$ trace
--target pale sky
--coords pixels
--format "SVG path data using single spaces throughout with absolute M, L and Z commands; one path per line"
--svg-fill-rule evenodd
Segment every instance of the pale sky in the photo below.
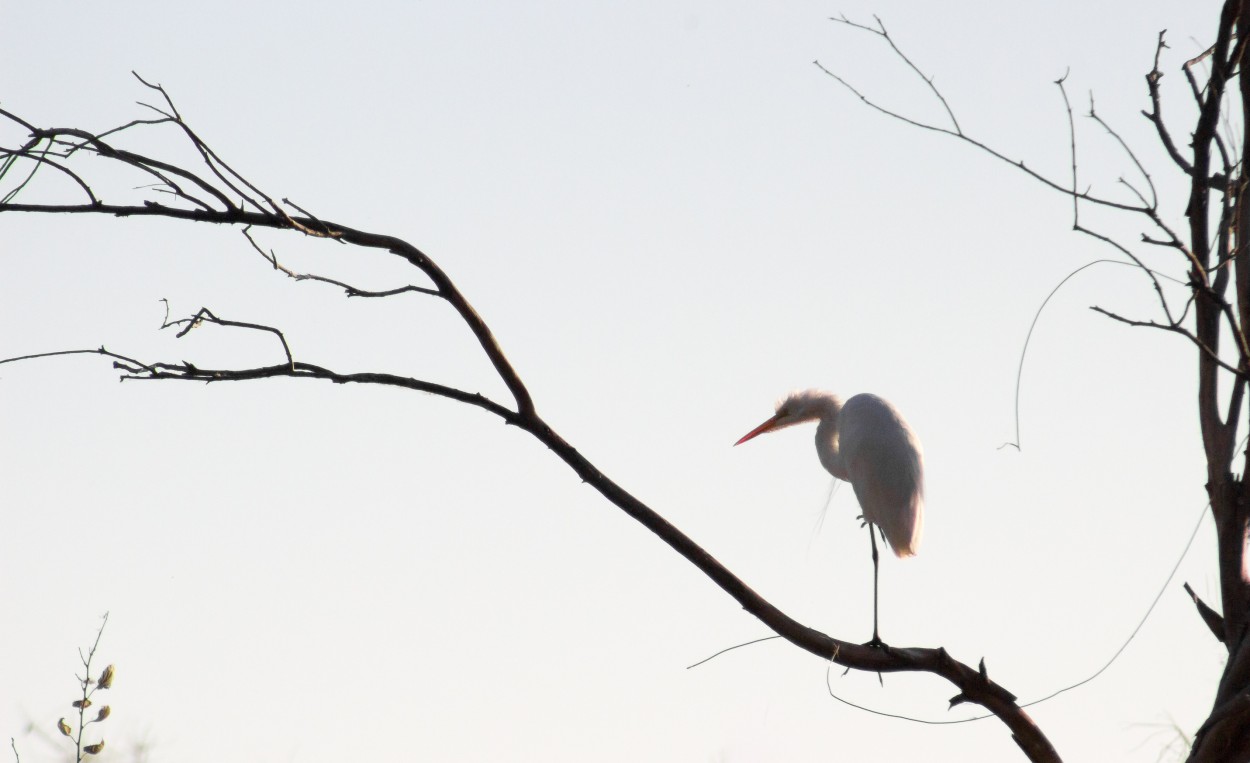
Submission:
M 103 130 L 144 114 L 132 69 L 168 88 L 187 120 L 235 167 L 269 192 L 343 224 L 401 237 L 432 255 L 490 323 L 550 423 L 610 476 L 668 518 L 784 611 L 838 638 L 864 642 L 871 632 L 871 564 L 852 489 L 842 486 L 815 532 L 831 481 L 817 461 L 808 427 L 729 447 L 794 387 L 882 394 L 904 411 L 926 447 L 927 533 L 917 559 L 882 559 L 882 636 L 895 646 L 943 646 L 1028 701 L 1097 671 L 1128 637 L 1174 565 L 1205 503 L 1192 350 L 1176 337 L 1111 323 L 1088 306 L 1153 318 L 1148 281 L 1125 267 L 1099 266 L 1082 273 L 1051 301 L 1033 338 L 1022 387 L 1023 452 L 998 447 L 1014 437 L 1014 386 L 1022 341 L 1040 302 L 1072 269 L 1115 252 L 1071 231 L 1070 201 L 968 147 L 875 114 L 811 64 L 815 58 L 888 106 L 937 122 L 941 107 L 879 41 L 826 19 L 880 15 L 904 51 L 941 86 L 966 131 L 1062 181 L 1069 177 L 1068 127 L 1054 80 L 1065 74 L 1079 116 L 1093 90 L 1100 112 L 1136 148 L 1158 182 L 1169 221 L 1180 223 L 1185 191 L 1141 115 L 1157 32 L 1168 28 L 1164 106 L 1181 144 L 1193 112 L 1178 66 L 1214 38 L 1216 2 L 714 3 L 277 2 L 4 4 L 0 105 L 37 124 Z M 167 761 L 763 761 L 1024 759 L 997 720 L 936 727 L 870 715 L 828 697 L 825 662 L 778 641 L 736 650 L 692 671 L 685 666 L 768 631 L 678 555 L 590 489 L 541 445 L 480 411 L 413 393 L 292 380 L 245 384 L 123 383 L 102 360 L 74 357 L 0 368 L 0 454 L 6 502 L 0 539 L 0 738 L 14 737 L 24 763 L 65 759 L 54 725 L 76 694 L 77 653 L 109 611 L 100 660 L 117 664 L 103 759 Z M 0 356 L 102 345 L 137 358 L 236 367 L 277 362 L 272 338 L 207 326 L 181 339 L 159 329 L 165 298 L 180 315 L 206 306 L 222 317 L 281 326 L 298 359 L 339 370 L 397 372 L 507 399 L 476 345 L 445 304 L 414 294 L 383 301 L 345 300 L 335 288 L 281 278 L 234 231 L 176 222 L 0 215 Z M 1208 519 L 1151 619 L 1117 662 L 1094 682 L 1029 710 L 1067 760 L 1150 761 L 1206 716 L 1225 653 L 1197 618 L 1180 582 L 1217 603 L 1214 533 Z M 853 674 L 828 678 L 840 697 L 886 712 L 942 721 L 980 713 L 945 707 L 955 688 L 933 676 Z M 290 265 L 380 289 L 423 280 L 387 256 L 269 232 L 259 237 Z M 1133 166 L 1095 124 L 1078 120 L 1082 184 L 1114 197 Z M 1087 224 L 1133 242 L 1141 223 L 1089 210 Z M 170 135 L 134 132 L 125 145 L 187 159 Z M 108 200 L 133 201 L 133 180 L 101 174 Z M 27 200 L 69 197 L 50 176 Z M 1175 275 L 1181 264 L 1155 249 L 1148 262 Z

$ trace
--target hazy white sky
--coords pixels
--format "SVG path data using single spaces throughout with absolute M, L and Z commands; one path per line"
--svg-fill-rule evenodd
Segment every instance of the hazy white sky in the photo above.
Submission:
M 1021 344 L 1038 304 L 1070 270 L 1114 253 L 1072 233 L 1069 203 L 981 154 L 874 114 L 811 64 L 817 58 L 887 104 L 936 121 L 941 109 L 876 40 L 826 20 L 879 14 L 911 57 L 937 79 L 967 131 L 1062 179 L 1068 170 L 1068 128 L 1054 80 L 1065 72 L 1079 111 L 1093 89 L 1100 113 L 1142 151 L 1177 222 L 1185 194 L 1140 115 L 1158 30 L 1168 28 L 1166 107 L 1183 139 L 1191 112 L 1178 66 L 1214 36 L 1216 2 L 849 3 L 220 3 L 6 4 L 0 104 L 38 124 L 104 129 L 144 114 L 131 69 L 165 85 L 198 131 L 254 182 L 331 220 L 402 237 L 434 256 L 492 325 L 550 422 L 597 465 L 688 533 L 779 607 L 840 639 L 867 640 L 871 625 L 871 565 L 852 490 L 837 492 L 820 533 L 813 533 L 831 483 L 814 455 L 809 428 L 730 448 L 792 387 L 878 392 L 902 408 L 926 445 L 929 504 L 922 555 L 882 561 L 882 635 L 895 645 L 942 646 L 1030 700 L 1096 671 L 1128 636 L 1170 570 L 1205 502 L 1190 349 L 1176 338 L 1110 324 L 1087 306 L 1152 316 L 1147 281 L 1125 267 L 1091 267 L 1051 301 L 1033 341 L 1022 389 L 1023 453 L 997 447 L 1014 436 L 1013 388 Z M 104 734 L 114 761 L 147 744 L 152 761 L 508 760 L 733 761 L 1012 759 L 1017 749 L 997 721 L 935 727 L 873 716 L 828 698 L 824 663 L 777 641 L 739 650 L 692 671 L 684 666 L 767 631 L 692 567 L 585 486 L 545 449 L 483 413 L 424 395 L 286 381 L 239 385 L 117 384 L 115 371 L 93 359 L 59 359 L 0 371 L 0 459 L 5 498 L 0 545 L 0 737 L 15 736 L 24 763 L 57 759 L 54 722 L 70 709 L 77 653 L 109 610 L 101 657 L 119 666 Z M 159 330 L 163 306 L 282 326 L 298 359 L 340 369 L 400 372 L 505 398 L 473 341 L 444 305 L 418 296 L 367 302 L 275 275 L 235 232 L 172 222 L 0 215 L 0 356 L 101 345 L 141 358 L 238 366 L 276 361 L 270 338 L 205 327 L 180 340 Z M 1224 654 L 1195 615 L 1179 582 L 1217 600 L 1212 531 L 1208 523 L 1142 634 L 1100 679 L 1031 711 L 1062 753 L 1073 760 L 1156 761 L 1179 727 L 1190 734 L 1206 714 Z M 952 687 L 932 677 L 832 673 L 838 695 L 887 712 L 944 720 Z M 261 233 L 289 264 L 383 289 L 419 278 L 381 255 Z M 1110 196 L 1131 165 L 1094 124 L 1079 122 L 1083 182 Z M 1089 213 L 1088 223 L 1133 241 L 1138 223 Z M 168 136 L 134 133 L 130 145 L 175 150 Z M 106 198 L 134 199 L 127 177 Z M 1180 269 L 1157 250 L 1150 263 Z M 48 182 L 31 200 L 62 191 Z

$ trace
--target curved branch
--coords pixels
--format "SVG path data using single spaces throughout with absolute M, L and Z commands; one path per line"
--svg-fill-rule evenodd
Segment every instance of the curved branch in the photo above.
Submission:
M 977 670 L 952 658 L 944 648 L 876 648 L 834 639 L 794 620 L 759 595 L 681 531 L 607 477 L 539 418 L 525 415 L 518 425 L 548 446 L 585 481 L 611 502 L 653 532 L 698 568 L 741 604 L 743 608 L 791 643 L 813 654 L 846 667 L 875 672 L 928 672 L 945 678 L 960 690 L 951 701 L 952 706 L 965 702 L 977 703 L 994 714 L 1011 730 L 1013 738 L 1030 760 L 1058 763 L 1059 756 L 1040 728 L 1019 705 L 1015 696 L 988 678 L 982 661 L 981 669 Z
M 229 225 L 282 229 L 392 253 L 422 271 L 434 289 L 418 289 L 446 300 L 469 328 L 515 401 L 515 411 L 483 395 L 427 381 L 385 373 L 342 373 L 292 358 L 288 350 L 286 364 L 240 369 L 204 369 L 187 362 L 143 363 L 99 349 L 98 353 L 111 357 L 125 380 L 221 382 L 284 378 L 312 378 L 338 383 L 382 384 L 433 394 L 482 409 L 525 431 L 554 452 L 582 480 L 681 554 L 762 622 L 796 646 L 846 667 L 875 672 L 929 672 L 947 679 L 958 689 L 951 705 L 967 702 L 981 705 L 1000 719 L 1031 760 L 1056 763 L 1060 760 L 1052 745 L 1010 692 L 989 678 L 982 663 L 980 670 L 955 660 L 943 648 L 903 648 L 861 645 L 836 639 L 798 622 L 767 601 L 684 533 L 605 475 L 541 418 L 527 389 L 488 326 L 444 271 L 418 247 L 392 236 L 364 231 L 307 215 L 289 215 L 251 184 L 246 187 L 273 206 L 274 210 L 249 211 L 234 203 L 221 210 L 169 207 L 150 200 L 141 205 L 80 204 L 76 205 L 0 204 L 0 212 L 145 216 Z M 174 121 L 194 143 L 217 180 L 233 190 L 223 171 L 246 183 L 191 132 L 166 96 L 171 113 L 156 110 Z M 269 327 L 219 319 L 203 310 L 195 318 L 282 334 Z M 109 149 L 99 155 L 131 164 L 140 158 Z M 207 179 L 188 173 L 197 185 L 213 187 L 222 197 L 226 194 Z
M 33 355 L 4 360 L 0 363 L 61 354 L 92 353 L 114 357 L 114 367 L 123 372 L 122 380 L 219 382 L 285 378 L 321 379 L 338 384 L 378 384 L 429 393 L 483 409 L 526 432 L 553 451 L 582 480 L 677 551 L 738 602 L 746 610 L 787 641 L 819 657 L 849 668 L 872 672 L 928 672 L 950 681 L 958 690 L 950 704 L 976 703 L 988 709 L 1011 730 L 1013 738 L 1033 762 L 1057 763 L 1061 760 L 1051 744 L 1013 694 L 989 678 L 983 660 L 977 669 L 952 658 L 944 648 L 875 647 L 839 640 L 798 622 L 767 601 L 687 535 L 604 474 L 533 411 L 515 412 L 482 395 L 410 377 L 384 373 L 338 373 L 318 365 L 297 361 L 287 364 L 241 369 L 202 369 L 190 363 L 143 363 L 99 349 Z
M 310 236 L 336 239 L 355 245 L 386 250 L 404 259 L 420 270 L 433 282 L 438 295 L 450 303 L 473 333 L 493 366 L 515 399 L 519 412 L 534 411 L 532 397 L 485 322 L 442 269 L 418 248 L 396 237 L 357 230 L 328 221 L 301 217 L 278 218 L 271 214 L 234 209 L 223 211 L 197 209 L 191 210 L 169 207 L 148 201 L 144 206 L 102 204 L 96 205 L 76 205 L 0 204 L 0 212 L 59 213 L 91 213 L 118 216 L 152 216 L 211 223 L 299 230 Z

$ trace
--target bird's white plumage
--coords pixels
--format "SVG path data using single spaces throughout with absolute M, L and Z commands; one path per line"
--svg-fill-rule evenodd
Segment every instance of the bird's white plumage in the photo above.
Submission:
M 887 401 L 872 394 L 860 394 L 849 399 L 842 407 L 839 417 L 837 440 L 831 447 L 838 447 L 848 476 L 867 521 L 880 527 L 892 550 L 899 557 L 913 556 L 918 552 L 923 528 L 923 456 L 918 439 L 897 410 Z M 818 442 L 817 449 L 830 445 Z
M 873 527 L 879 528 L 893 551 L 898 557 L 915 556 L 919 547 L 923 525 L 923 457 L 919 441 L 899 412 L 886 400 L 871 394 L 858 394 L 844 402 L 834 394 L 817 390 L 806 390 L 790 394 L 778 404 L 776 414 L 734 443 L 740 444 L 761 434 L 808 421 L 817 421 L 816 446 L 820 462 L 834 477 L 851 483 L 868 526 L 874 568 L 873 589 L 873 636 L 870 645 L 883 646 L 878 630 L 878 555 Z
M 805 390 L 792 393 L 778 403 L 776 415 L 742 438 L 739 443 L 766 432 L 810 421 L 817 421 L 816 448 L 821 463 L 833 476 L 851 483 L 867 521 L 881 528 L 890 547 L 900 557 L 916 555 L 919 547 L 923 526 L 923 457 L 919 440 L 896 408 L 884 399 L 872 394 L 858 394 L 843 402 L 837 395 L 819 390 Z

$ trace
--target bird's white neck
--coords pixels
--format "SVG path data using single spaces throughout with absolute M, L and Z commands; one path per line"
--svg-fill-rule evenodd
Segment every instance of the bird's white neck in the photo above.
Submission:
M 839 448 L 838 427 L 838 420 L 841 408 L 841 401 L 835 397 L 829 400 L 820 415 L 815 437 L 816 447 L 822 466 L 836 478 L 849 482 L 849 476 Z

